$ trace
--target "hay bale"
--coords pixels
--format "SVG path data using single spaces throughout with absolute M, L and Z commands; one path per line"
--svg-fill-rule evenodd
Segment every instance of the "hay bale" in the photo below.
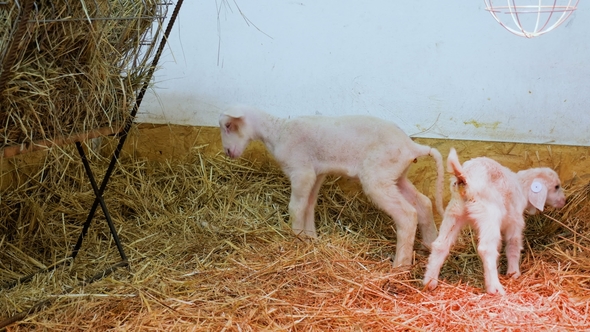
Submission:
M 70 135 L 104 127 L 115 128 L 128 117 L 135 100 L 135 93 L 145 81 L 152 49 L 152 34 L 160 29 L 152 29 L 153 21 L 163 19 L 162 11 L 165 6 L 156 0 L 133 0 L 103 1 L 36 1 L 24 34 L 20 40 L 13 40 L 16 21 L 21 8 L 16 1 L 6 4 L 7 10 L 0 10 L 0 71 L 0 75 L 6 83 L 0 90 L 0 121 L 3 125 L 0 131 L 0 148 L 17 144 Z M 9 48 L 15 45 L 13 54 L 7 54 Z M 5 62 L 12 62 L 8 68 Z

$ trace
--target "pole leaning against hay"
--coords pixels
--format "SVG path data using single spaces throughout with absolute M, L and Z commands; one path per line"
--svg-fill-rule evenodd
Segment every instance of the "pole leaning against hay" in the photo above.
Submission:
M 437 168 L 436 208 L 441 217 L 444 212 L 442 198 L 444 170 L 442 158 L 437 149 L 415 143 L 395 124 L 378 118 L 362 115 L 335 117 L 314 116 L 289 119 L 279 118 L 251 107 L 233 106 L 220 115 L 219 121 L 224 151 L 232 158 L 239 158 L 252 139 L 262 141 L 278 162 L 291 183 L 291 194 L 289 210 L 293 233 L 312 238 L 317 238 L 314 219 L 314 209 L 320 187 L 327 174 L 339 174 L 360 180 L 364 191 L 376 205 L 388 214 L 396 222 L 397 244 L 394 267 L 412 265 L 412 255 L 416 230 L 419 225 L 424 245 L 429 248 L 437 235 L 430 199 L 418 191 L 406 176 L 410 165 L 416 158 L 429 155 L 435 159 Z

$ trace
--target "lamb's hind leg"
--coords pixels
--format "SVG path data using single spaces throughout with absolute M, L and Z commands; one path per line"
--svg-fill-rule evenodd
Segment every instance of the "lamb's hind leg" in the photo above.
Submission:
M 469 214 L 473 218 L 478 229 L 479 240 L 478 247 L 478 253 L 483 263 L 485 284 L 487 292 L 491 294 L 500 294 L 504 296 L 505 292 L 499 280 L 497 262 L 499 254 L 498 250 L 501 244 L 501 234 L 500 229 L 501 221 L 501 215 L 497 208 L 493 207 L 482 206 L 479 212 Z
M 417 226 L 417 214 L 416 210 L 403 196 L 399 190 L 395 182 L 391 180 L 373 179 L 369 180 L 365 179 L 361 179 L 363 186 L 365 192 L 377 206 L 388 214 L 394 221 L 396 225 L 397 240 L 395 257 L 393 267 L 408 266 L 412 264 L 413 248 Z
M 521 215 L 519 215 L 518 218 L 510 223 L 511 226 L 505 230 L 505 236 L 506 246 L 505 250 L 507 259 L 507 275 L 509 275 L 513 278 L 518 278 L 521 274 L 519 267 L 521 251 L 523 247 L 522 244 L 522 234 L 524 225 L 524 221 Z
M 398 186 L 402 194 L 407 201 L 415 207 L 417 212 L 418 226 L 420 230 L 423 242 L 426 247 L 430 249 L 433 241 L 435 241 L 437 234 L 437 229 L 434 220 L 432 209 L 432 203 L 429 198 L 418 191 L 415 187 L 406 177 L 398 178 Z
M 292 229 L 295 235 L 304 235 L 312 238 L 316 238 L 315 225 L 310 229 L 306 222 L 309 209 L 309 201 L 312 195 L 313 197 L 312 191 L 316 183 L 316 174 L 311 170 L 302 170 L 290 175 L 291 187 L 291 196 L 289 206 L 289 212 L 292 225 Z M 313 205 L 311 208 L 313 217 Z

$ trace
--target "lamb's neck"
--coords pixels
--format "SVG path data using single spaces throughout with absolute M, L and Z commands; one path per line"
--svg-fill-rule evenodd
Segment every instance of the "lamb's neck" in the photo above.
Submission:
M 279 138 L 283 125 L 286 120 L 266 113 L 261 113 L 257 115 L 255 130 L 255 139 L 262 141 L 266 147 L 270 152 L 274 154 L 274 147 Z

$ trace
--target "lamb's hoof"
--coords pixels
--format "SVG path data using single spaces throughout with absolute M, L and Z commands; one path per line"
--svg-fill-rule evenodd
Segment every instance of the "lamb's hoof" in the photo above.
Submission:
M 493 295 L 505 295 L 506 293 L 503 287 L 499 284 L 497 285 L 492 285 L 487 287 L 487 293 Z
M 438 279 L 434 278 L 425 278 L 423 281 L 423 285 L 424 285 L 426 289 L 431 290 L 431 291 L 437 288 L 438 284 Z
M 314 232 L 307 232 L 304 230 L 296 231 L 298 230 L 293 230 L 295 236 L 299 239 L 305 242 L 315 242 L 318 238 L 316 233 Z

